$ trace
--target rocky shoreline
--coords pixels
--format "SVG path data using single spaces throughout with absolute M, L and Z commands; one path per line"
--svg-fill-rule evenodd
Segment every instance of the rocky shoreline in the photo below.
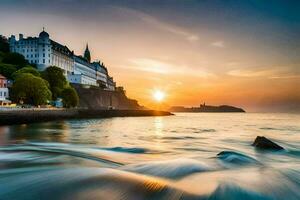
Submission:
M 76 119 L 86 119 L 99 118 L 122 117 L 131 117 L 154 116 L 169 116 L 174 114 L 165 111 L 147 110 L 104 110 L 82 109 L 21 109 L 19 110 L 10 110 L 0 111 L 0 125 L 26 124 L 31 123 L 51 121 L 61 120 Z

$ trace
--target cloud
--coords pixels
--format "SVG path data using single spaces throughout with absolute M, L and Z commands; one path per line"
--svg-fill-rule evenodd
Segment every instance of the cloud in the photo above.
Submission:
M 216 42 L 212 42 L 211 45 L 215 47 L 222 48 L 226 47 L 225 46 L 224 41 L 214 41 Z
M 258 70 L 239 69 L 232 70 L 226 73 L 229 75 L 239 77 L 246 77 L 250 78 L 253 77 L 263 77 L 271 79 L 291 79 L 300 78 L 300 75 L 298 74 L 293 73 L 289 70 L 286 68 L 273 68 L 272 70 L 270 66 L 270 69 Z
M 114 7 L 114 8 L 122 11 L 123 12 L 131 14 L 136 16 L 144 22 L 153 26 L 154 27 L 173 34 L 181 37 L 188 41 L 193 42 L 200 40 L 198 35 L 187 30 L 181 27 L 162 21 L 157 18 L 145 13 L 134 9 L 122 7 Z
M 171 65 L 167 63 L 161 62 L 156 60 L 145 58 L 139 58 L 135 59 L 130 59 L 129 62 L 130 62 L 134 65 L 131 67 L 130 68 L 142 71 L 153 72 L 153 73 L 166 74 L 172 70 L 172 65 Z
M 271 79 L 291 79 L 300 78 L 300 75 L 278 75 L 269 77 Z
M 198 35 L 195 34 L 187 31 L 180 27 L 176 26 L 160 21 L 157 19 L 149 15 L 143 14 L 141 17 L 141 18 L 143 21 L 153 25 L 157 28 L 158 28 L 162 30 L 172 33 L 176 35 L 181 36 L 187 40 L 193 42 L 191 41 L 195 41 L 199 40 L 199 39 Z
M 123 66 L 123 68 L 131 69 L 136 70 L 154 73 L 163 74 L 173 74 L 177 75 L 179 74 L 193 76 L 205 78 L 214 77 L 215 75 L 203 69 L 197 68 L 197 69 L 184 65 L 168 63 L 163 61 L 149 58 L 137 58 L 133 59 L 129 59 L 129 65 Z
M 272 74 L 273 73 L 272 70 L 256 70 L 258 71 L 252 70 L 236 69 L 237 70 L 232 70 L 226 73 L 228 74 L 228 75 L 240 77 L 252 77 L 267 76 Z

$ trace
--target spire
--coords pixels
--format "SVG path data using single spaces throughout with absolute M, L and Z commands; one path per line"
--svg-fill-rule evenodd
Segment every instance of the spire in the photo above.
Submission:
M 91 57 L 90 52 L 88 47 L 88 43 L 87 42 L 86 47 L 84 54 L 84 58 L 89 62 L 91 62 Z

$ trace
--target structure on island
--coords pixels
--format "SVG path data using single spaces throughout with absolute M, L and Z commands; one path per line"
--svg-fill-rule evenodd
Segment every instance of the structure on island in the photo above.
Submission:
M 199 107 L 188 107 L 178 106 L 174 106 L 169 109 L 169 111 L 174 112 L 244 112 L 246 111 L 241 108 L 239 108 L 232 106 L 226 105 L 222 105 L 218 106 L 206 105 L 204 102 L 202 105 L 201 103 Z
M 114 82 L 113 77 L 109 76 L 108 71 L 103 62 L 97 61 L 91 62 L 91 54 L 87 43 L 83 56 L 77 55 L 66 46 L 59 43 L 51 39 L 49 34 L 43 29 L 43 30 L 38 37 L 30 37 L 24 38 L 23 34 L 19 34 L 18 41 L 13 34 L 9 39 L 9 46 L 11 52 L 15 52 L 23 55 L 27 61 L 31 64 L 35 64 L 40 71 L 44 70 L 50 66 L 56 66 L 62 69 L 67 79 L 70 83 L 93 86 L 98 86 L 105 90 L 109 90 L 112 91 L 116 90 L 116 82 Z

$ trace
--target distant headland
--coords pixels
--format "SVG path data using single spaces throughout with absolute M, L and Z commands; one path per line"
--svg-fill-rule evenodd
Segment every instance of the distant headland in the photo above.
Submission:
M 225 105 L 215 106 L 209 105 L 205 105 L 205 102 L 204 104 L 200 104 L 200 106 L 198 107 L 188 107 L 178 106 L 174 106 L 169 109 L 169 111 L 174 112 L 244 112 L 246 111 L 241 108 L 238 108 L 233 106 Z

